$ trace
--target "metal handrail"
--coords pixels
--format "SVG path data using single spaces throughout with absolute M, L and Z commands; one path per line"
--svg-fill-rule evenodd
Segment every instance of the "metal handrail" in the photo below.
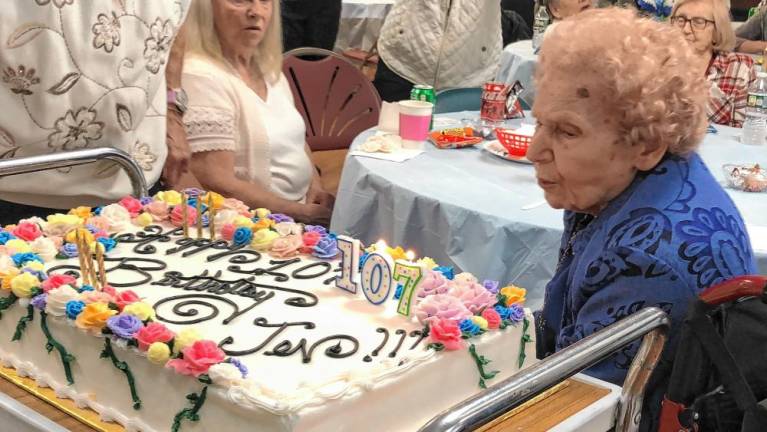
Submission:
M 22 174 L 52 169 L 81 165 L 106 160 L 113 161 L 126 171 L 130 179 L 134 196 L 143 197 L 148 195 L 147 185 L 141 169 L 136 162 L 125 152 L 119 149 L 102 147 L 103 148 L 86 149 L 50 154 L 9 159 L 0 161 L 0 177 Z
M 422 427 L 418 432 L 454 432 L 475 430 L 575 374 L 605 359 L 618 350 L 640 337 L 644 336 L 642 343 L 631 365 L 624 385 L 616 420 L 616 431 L 638 431 L 645 385 L 661 354 L 670 322 L 668 316 L 660 309 L 652 307 L 643 309 L 583 339 L 476 395 L 439 414 Z

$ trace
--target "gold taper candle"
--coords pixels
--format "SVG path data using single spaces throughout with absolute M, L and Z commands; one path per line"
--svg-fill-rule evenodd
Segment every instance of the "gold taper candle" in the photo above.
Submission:
M 75 232 L 75 245 L 77 249 L 79 262 L 81 279 L 83 285 L 87 284 L 87 274 L 85 266 L 85 251 L 83 247 L 83 243 L 80 231 L 80 229 L 76 227 Z
M 208 202 L 209 228 L 210 232 L 210 241 L 216 241 L 215 222 L 216 211 L 213 204 L 213 200 L 209 197 Z
M 104 254 L 105 250 L 103 245 L 97 242 L 96 243 L 96 254 L 97 258 L 100 282 L 102 288 L 107 285 L 106 271 L 105 269 Z
M 187 196 L 185 192 L 182 192 L 182 203 L 181 201 L 182 209 L 182 216 L 183 222 L 182 220 L 183 234 L 184 238 L 189 238 L 189 231 L 188 233 L 189 228 L 188 223 Z
M 100 290 L 101 288 L 98 283 L 98 279 L 95 267 L 94 260 L 93 252 L 89 243 L 88 243 L 86 238 L 83 242 L 86 253 L 86 265 L 88 268 L 90 283 L 95 289 Z

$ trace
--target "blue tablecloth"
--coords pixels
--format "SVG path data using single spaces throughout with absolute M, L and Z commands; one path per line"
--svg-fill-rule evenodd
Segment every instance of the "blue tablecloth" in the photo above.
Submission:
M 496 81 L 512 84 L 516 81 L 519 81 L 525 89 L 521 96 L 529 106 L 533 105 L 535 97 L 535 91 L 533 79 L 538 57 L 533 48 L 531 40 L 523 40 L 507 45 L 504 49 L 501 55 L 500 66 L 496 76 Z
M 562 229 L 562 212 L 543 205 L 527 210 L 522 208 L 543 200 L 543 192 L 536 184 L 533 166 L 502 160 L 478 148 L 444 151 L 427 144 L 426 152 L 411 160 L 401 163 L 351 156 L 347 158 L 338 192 L 331 228 L 335 231 L 353 236 L 367 244 L 383 239 L 392 244 L 414 249 L 421 256 L 430 256 L 442 264 L 451 265 L 480 277 L 514 283 L 528 289 L 528 305 L 533 308 L 541 306 L 545 285 L 554 273 Z M 721 165 L 725 163 L 759 163 L 767 166 L 767 147 L 744 146 L 738 142 L 739 129 L 717 126 L 718 134 L 708 134 L 699 152 L 716 177 L 723 181 Z M 767 275 L 767 193 L 757 194 L 728 190 L 746 221 L 757 254 L 760 271 Z M 476 113 L 453 113 L 445 116 L 457 119 L 476 116 Z M 356 138 L 353 147 L 358 145 L 375 131 L 368 131 Z

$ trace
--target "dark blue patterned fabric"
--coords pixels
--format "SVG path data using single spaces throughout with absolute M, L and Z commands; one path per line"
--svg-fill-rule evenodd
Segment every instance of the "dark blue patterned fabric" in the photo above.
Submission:
M 753 252 L 741 217 L 733 202 L 711 174 L 698 155 L 694 154 L 687 158 L 668 156 L 651 172 L 640 173 L 627 190 L 617 197 L 591 222 L 572 238 L 572 256 L 563 257 L 553 278 L 547 286 L 544 307 L 537 315 L 538 355 L 542 357 L 571 344 L 645 307 L 658 306 L 669 314 L 672 320 L 672 337 L 663 356 L 672 359 L 675 342 L 673 335 L 684 317 L 690 300 L 704 289 L 734 276 L 757 273 Z M 587 374 L 621 385 L 638 346 L 634 343 L 615 355 L 589 369 Z M 575 225 L 584 215 L 565 211 L 565 227 L 560 254 L 566 250 Z

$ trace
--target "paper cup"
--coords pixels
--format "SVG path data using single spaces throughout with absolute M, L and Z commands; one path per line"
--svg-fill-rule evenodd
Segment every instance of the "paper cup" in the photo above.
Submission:
M 429 102 L 409 100 L 405 100 L 398 103 L 399 109 L 399 134 L 403 141 L 403 148 L 422 148 L 424 143 L 428 137 L 429 127 L 431 120 L 433 109 L 433 104 Z
M 382 102 L 382 105 L 379 119 L 378 130 L 384 132 L 394 134 L 398 134 L 399 130 L 399 108 L 397 103 Z

